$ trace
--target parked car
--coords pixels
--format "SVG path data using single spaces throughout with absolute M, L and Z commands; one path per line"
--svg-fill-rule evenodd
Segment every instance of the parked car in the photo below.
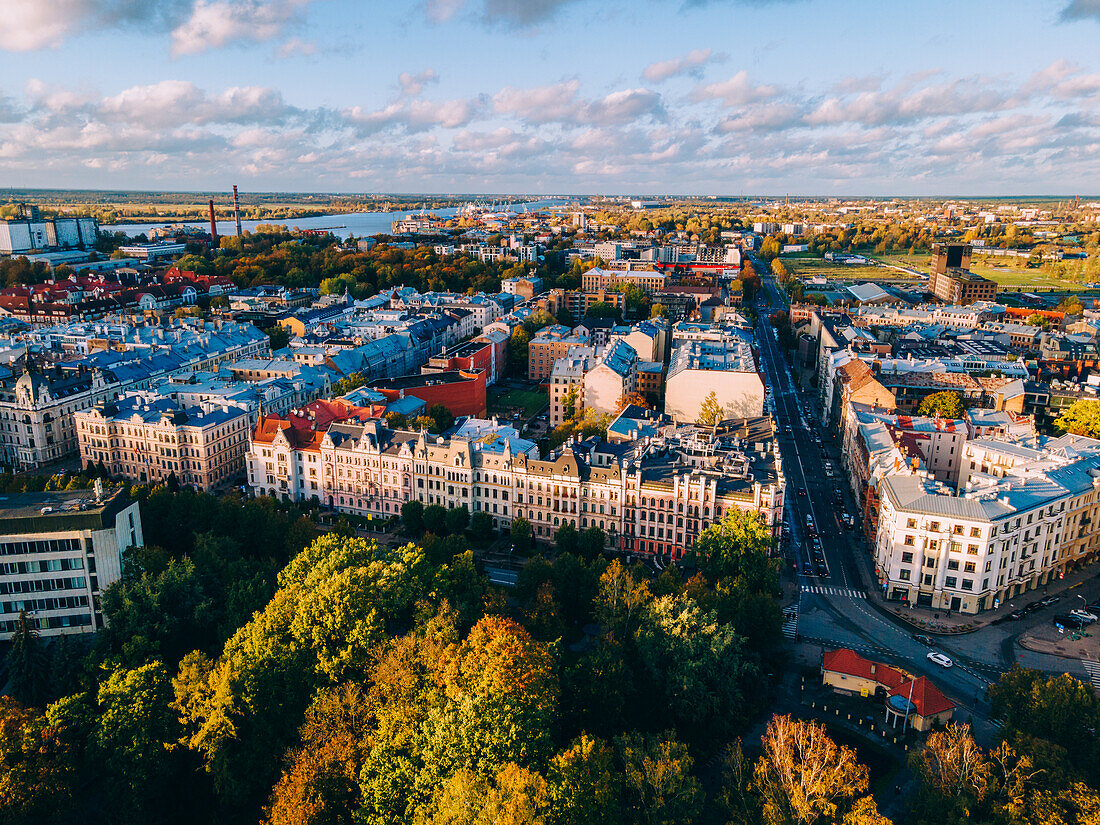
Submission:
M 1052 623 L 1056 626 L 1062 626 L 1063 628 L 1078 629 L 1087 626 L 1088 622 L 1078 617 L 1068 614 L 1059 614 L 1053 618 Z
M 1050 606 L 1060 601 L 1062 597 L 1058 596 L 1050 596 L 1041 600 L 1039 604 L 1044 607 Z
M 1080 609 L 1074 609 L 1069 611 L 1070 615 L 1074 616 L 1084 621 L 1089 624 L 1096 622 L 1099 619 L 1097 615 L 1086 610 Z
M 953 666 L 953 661 L 947 656 L 939 652 L 929 652 L 926 658 L 930 661 L 944 668 L 949 668 Z
M 1007 614 L 1006 618 L 1013 621 L 1020 620 L 1024 618 L 1027 614 L 1026 610 L 1020 609 Z
M 934 640 L 930 637 L 926 635 L 922 634 L 913 634 L 912 637 L 914 640 L 922 644 L 930 647 L 935 644 Z

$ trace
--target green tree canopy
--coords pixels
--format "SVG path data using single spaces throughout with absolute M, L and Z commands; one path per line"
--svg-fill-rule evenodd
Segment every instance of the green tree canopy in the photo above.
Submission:
M 1055 421 L 1055 425 L 1063 432 L 1078 435 L 1083 435 L 1093 438 L 1100 438 L 1100 400 L 1086 399 L 1080 399 L 1064 410 Z
M 933 416 L 948 419 L 960 419 L 966 411 L 961 394 L 953 391 L 942 391 L 931 394 L 923 399 L 918 409 L 918 414 L 924 416 Z

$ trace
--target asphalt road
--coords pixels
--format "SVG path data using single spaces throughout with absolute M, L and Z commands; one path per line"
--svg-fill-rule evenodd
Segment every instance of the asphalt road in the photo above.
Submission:
M 897 623 L 866 601 L 866 587 L 874 586 L 855 554 L 860 553 L 858 532 L 844 528 L 839 516 L 843 511 L 856 512 L 840 468 L 834 460 L 834 476 L 826 476 L 822 449 L 816 439 L 818 418 L 809 399 L 799 398 L 789 366 L 774 337 L 767 314 L 786 307 L 771 277 L 763 276 L 765 298 L 760 306 L 756 335 L 761 364 L 772 395 L 787 488 L 787 521 L 798 571 L 808 561 L 813 564 L 806 522 L 807 513 L 813 518 L 827 565 L 827 575 L 797 575 L 800 591 L 796 629 L 802 643 L 850 647 L 867 656 L 931 678 L 959 707 L 956 718 L 973 720 L 977 737 L 989 740 L 995 729 L 988 721 L 989 706 L 984 697 L 987 686 L 1016 661 L 1014 636 L 1024 629 L 1019 623 L 1010 629 L 1002 625 L 965 636 L 939 639 L 932 649 L 914 639 L 910 627 Z M 1023 664 L 1048 670 L 1074 664 L 1065 660 L 1047 661 L 1055 657 L 1032 654 Z M 951 668 L 942 668 L 926 658 L 931 649 L 943 652 L 955 662 Z M 835 490 L 842 492 L 842 504 L 837 503 Z M 756 271 L 767 272 L 762 264 Z

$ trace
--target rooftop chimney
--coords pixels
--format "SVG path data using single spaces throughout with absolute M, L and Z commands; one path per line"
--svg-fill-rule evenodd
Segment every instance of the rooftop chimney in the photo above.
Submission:
M 239 208 L 239 201 L 237 185 L 233 185 L 234 213 L 236 224 L 236 234 L 238 238 L 242 236 Z

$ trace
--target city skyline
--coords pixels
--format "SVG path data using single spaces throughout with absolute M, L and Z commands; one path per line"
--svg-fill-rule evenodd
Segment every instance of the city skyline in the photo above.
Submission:
M 370 9 L 337 0 L 183 0 L 149 3 L 67 0 L 47 13 L 31 0 L 10 0 L 0 43 L 0 173 L 10 187 L 220 190 L 231 180 L 252 191 L 397 192 L 484 192 L 913 195 L 1049 195 L 1100 192 L 1100 5 L 1092 0 L 925 5 L 919 10 L 853 2 L 664 2 L 594 4 L 591 0 L 432 0 Z

